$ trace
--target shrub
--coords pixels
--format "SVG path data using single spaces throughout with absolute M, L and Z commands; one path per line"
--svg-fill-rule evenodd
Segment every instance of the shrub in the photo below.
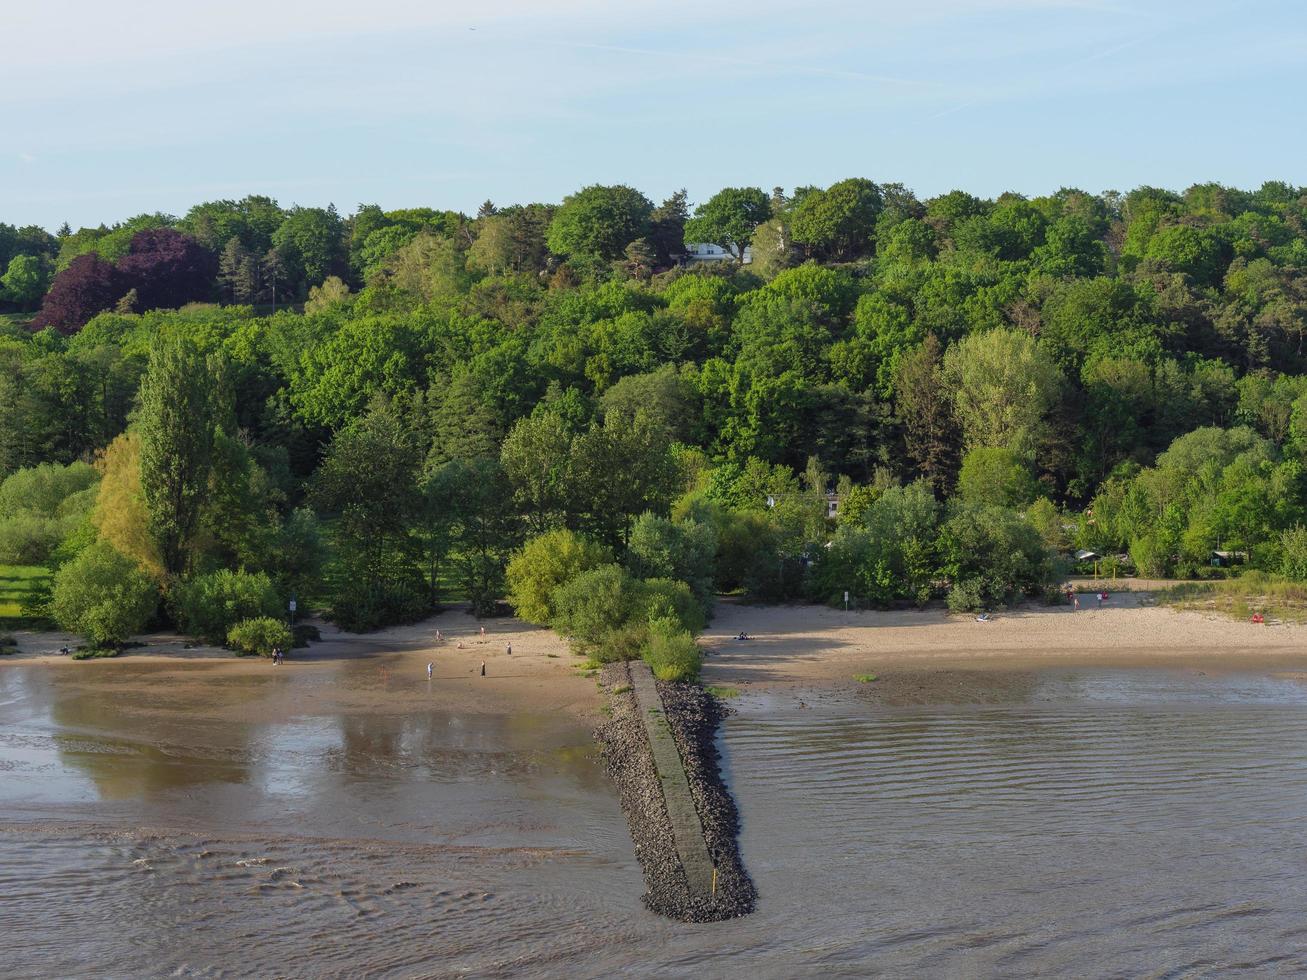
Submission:
M 583 573 L 555 590 L 552 596 L 556 628 L 578 642 L 583 649 L 598 645 L 605 634 L 625 625 L 633 619 L 639 605 L 636 583 L 626 570 L 615 564 L 607 564 Z
M 978 578 L 954 582 L 947 595 L 947 605 L 950 611 L 957 612 L 980 611 L 986 604 L 986 595 L 988 591 L 983 581 Z
M 413 622 L 423 618 L 431 609 L 429 594 L 422 579 L 418 576 L 385 582 L 352 584 L 335 595 L 332 602 L 331 619 L 343 629 L 352 632 L 366 632 L 396 623 Z
M 244 654 L 255 654 L 266 657 L 270 657 L 274 648 L 290 649 L 293 639 L 292 631 L 286 624 L 275 618 L 263 616 L 243 620 L 232 626 L 227 635 L 226 640 L 228 646 Z
M 609 549 L 587 537 L 565 529 L 560 529 L 543 534 L 527 542 L 507 565 L 509 600 L 520 618 L 538 625 L 550 625 L 555 618 L 554 592 L 584 572 L 614 562 Z
M 178 623 L 182 630 L 214 644 L 224 643 L 232 626 L 242 620 L 265 616 L 274 617 L 280 613 L 280 602 L 267 574 L 224 569 L 214 572 L 195 576 L 182 582 L 175 590 L 172 599 Z
M 1021 595 L 1037 595 L 1047 585 L 1056 581 L 1059 571 L 1037 530 L 1013 511 L 1001 507 L 964 505 L 957 508 L 944 527 L 941 542 L 946 572 L 953 586 L 949 596 L 949 607 L 958 609 L 1010 603 Z
M 52 551 L 61 541 L 63 534 L 61 522 L 30 512 L 24 512 L 0 520 L 0 563 L 24 565 L 44 565 Z
M 1307 581 L 1307 528 L 1298 525 L 1283 532 L 1280 539 L 1281 557 L 1280 571 L 1286 578 L 1298 581 Z
M 654 618 L 650 623 L 648 644 L 644 657 L 656 678 L 665 681 L 691 681 L 698 677 L 702 661 L 701 651 L 690 632 L 682 628 L 673 617 Z
M 590 652 L 591 658 L 598 663 L 610 663 L 633 660 L 641 657 L 649 644 L 649 626 L 647 622 L 633 621 L 605 633 Z
M 95 469 L 86 463 L 75 462 L 66 466 L 48 463 L 16 471 L 0 482 L 0 517 L 7 517 L 20 512 L 27 511 L 50 517 L 57 516 L 68 499 L 94 486 L 99 481 Z M 89 507 L 89 500 L 81 508 Z
M 158 595 L 154 581 L 131 560 L 104 542 L 97 542 L 61 568 L 56 578 L 50 610 L 60 626 L 83 635 L 94 646 L 103 647 L 121 644 L 144 627 L 155 612 Z
M 673 521 L 646 512 L 634 524 L 631 531 L 626 562 L 633 574 L 641 578 L 665 578 L 678 579 L 686 583 L 695 597 L 706 610 L 712 602 L 715 576 L 715 557 L 718 545 L 718 535 L 712 525 L 693 520 Z
M 1148 577 L 1165 577 L 1171 570 L 1170 560 L 1156 533 L 1148 533 L 1133 539 L 1130 545 L 1129 552 L 1131 559 L 1139 574 Z
M 702 606 L 686 583 L 666 578 L 646 579 L 636 585 L 637 603 L 632 615 L 638 619 L 651 621 L 671 617 L 681 629 L 694 633 L 701 632 L 705 625 L 705 615 Z
M 0 563 L 47 565 L 58 546 L 82 524 L 96 499 L 98 477 L 94 468 L 79 462 L 64 466 L 48 463 L 17 471 L 0 483 Z

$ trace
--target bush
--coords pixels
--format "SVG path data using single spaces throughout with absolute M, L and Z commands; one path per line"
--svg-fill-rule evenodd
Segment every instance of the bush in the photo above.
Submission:
M 98 477 L 93 467 L 81 462 L 63 466 L 49 463 L 17 471 L 0 483 L 0 563 L 48 565 L 55 549 L 82 524 L 96 499 Z
M 1281 556 L 1280 571 L 1286 578 L 1297 581 L 1307 581 L 1307 528 L 1298 525 L 1283 532 L 1280 541 Z
M 635 580 L 619 565 L 607 564 L 583 573 L 555 590 L 551 598 L 555 609 L 554 626 L 586 649 L 598 645 L 607 633 L 625 625 L 634 618 L 643 597 L 638 594 Z
M 1008 604 L 1022 595 L 1037 595 L 1048 585 L 1056 582 L 1059 570 L 1037 530 L 1013 511 L 999 507 L 963 505 L 956 510 L 945 526 L 941 538 L 941 550 L 945 558 L 945 568 L 952 585 L 949 597 L 949 608 L 975 608 L 983 606 Z
M 224 569 L 196 576 L 184 581 L 175 589 L 172 600 L 178 624 L 184 632 L 200 637 L 212 644 L 224 644 L 231 628 L 242 620 L 260 617 L 276 617 L 280 612 L 280 602 L 267 574 Z
M 612 663 L 632 660 L 640 658 L 648 647 L 650 636 L 648 622 L 633 621 L 615 629 L 608 631 L 590 651 L 590 658 L 598 663 Z
M 243 620 L 232 626 L 227 635 L 226 641 L 228 646 L 244 654 L 255 654 L 266 657 L 270 657 L 274 648 L 289 649 L 293 641 L 292 631 L 287 625 L 278 619 L 264 616 Z
M 718 534 L 712 525 L 693 520 L 673 521 L 646 512 L 634 523 L 630 536 L 626 563 L 634 575 L 641 578 L 660 578 L 677 579 L 686 583 L 695 597 L 706 610 L 710 607 L 714 592 L 716 551 L 718 547 Z
M 1129 550 L 1130 557 L 1139 574 L 1146 577 L 1164 577 L 1172 571 L 1170 557 L 1154 532 L 1135 537 L 1131 542 Z
M 62 539 L 64 531 L 62 522 L 30 512 L 22 512 L 0 520 L 0 563 L 24 565 L 44 565 L 52 552 Z
M 638 600 L 632 615 L 635 619 L 651 621 L 662 618 L 672 618 L 680 628 L 696 634 L 704 628 L 706 619 L 702 605 L 686 583 L 665 578 L 655 578 L 638 583 L 636 589 Z
M 99 478 L 94 468 L 83 462 L 75 462 L 66 466 L 48 463 L 17 471 L 0 482 L 0 518 L 23 512 L 29 512 L 48 517 L 58 516 L 66 500 L 95 486 Z M 90 501 L 84 501 L 80 509 L 88 508 Z
M 554 592 L 584 572 L 613 562 L 613 555 L 609 549 L 587 537 L 565 529 L 560 529 L 543 534 L 527 542 L 507 565 L 508 598 L 520 619 L 539 625 L 550 625 L 555 618 Z
M 979 579 L 971 579 L 964 581 L 954 582 L 947 595 L 947 605 L 949 610 L 953 612 L 981 611 L 987 605 L 986 596 L 988 591 L 984 582 Z
M 397 623 L 414 622 L 423 618 L 431 609 L 429 593 L 420 576 L 383 583 L 368 583 L 351 584 L 333 597 L 331 612 L 331 618 L 340 628 L 352 632 L 367 632 Z
M 156 610 L 158 594 L 154 581 L 131 560 L 104 542 L 97 542 L 61 568 L 56 578 L 51 604 L 52 615 L 61 627 L 82 634 L 95 647 L 106 647 L 120 644 L 145 627 Z
M 683 628 L 671 617 L 653 619 L 649 626 L 649 641 L 644 657 L 656 678 L 663 681 L 690 681 L 697 678 L 702 664 L 701 652 L 691 633 Z

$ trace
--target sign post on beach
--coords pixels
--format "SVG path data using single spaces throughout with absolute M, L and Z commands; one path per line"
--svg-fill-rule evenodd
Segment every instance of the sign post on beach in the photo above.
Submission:
M 293 631 L 294 625 L 294 618 L 297 608 L 297 604 L 296 599 L 292 596 L 288 604 L 290 616 L 290 624 Z
M 843 594 L 844 603 L 844 607 L 845 611 L 848 611 L 849 593 L 846 589 Z

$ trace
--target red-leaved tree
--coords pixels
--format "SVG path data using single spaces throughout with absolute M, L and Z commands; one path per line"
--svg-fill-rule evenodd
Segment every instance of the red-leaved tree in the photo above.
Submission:
M 52 326 L 64 334 L 73 334 L 96 314 L 113 308 L 118 301 L 132 286 L 125 276 L 113 265 L 92 252 L 75 257 L 68 266 L 56 275 L 32 324 L 34 330 Z
M 152 228 L 137 232 L 132 238 L 128 253 L 119 260 L 118 269 L 137 292 L 137 309 L 176 308 L 192 301 L 208 299 L 212 293 L 217 264 L 215 255 L 190 236 L 171 228 Z

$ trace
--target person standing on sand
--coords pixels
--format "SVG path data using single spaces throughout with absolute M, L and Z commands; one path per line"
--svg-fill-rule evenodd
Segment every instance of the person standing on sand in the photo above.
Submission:
M 1073 611 L 1079 611 L 1079 601 L 1078 594 L 1073 594 L 1072 600 L 1073 602 Z
M 433 671 L 433 662 L 428 662 L 426 669 L 427 678 L 429 681 L 432 679 Z
M 506 654 L 511 657 L 512 653 L 512 646 L 511 642 L 506 644 Z
M 480 636 L 484 637 L 486 634 L 485 628 L 482 624 L 479 629 Z

